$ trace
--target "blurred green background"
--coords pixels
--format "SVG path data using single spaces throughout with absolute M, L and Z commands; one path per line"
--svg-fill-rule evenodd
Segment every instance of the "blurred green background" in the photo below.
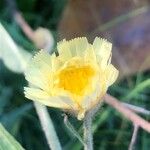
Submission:
M 0 58 L 0 121 L 6 128 L 21 144 L 25 149 L 30 150 L 48 150 L 48 146 L 35 110 L 32 102 L 28 100 L 24 97 L 23 91 L 23 87 L 27 85 L 23 74 L 13 72 L 7 68 Z M 127 120 L 120 114 L 115 110 L 108 105 L 104 104 L 101 108 L 99 112 L 94 119 L 93 125 L 94 131 L 94 146 L 95 150 L 109 150 L 110 148 L 113 150 L 127 150 L 131 139 L 133 128 L 133 126 L 131 122 Z M 19 10 L 32 29 L 35 29 L 41 26 L 50 30 L 54 37 L 56 43 L 60 39 L 59 24 L 63 16 L 63 13 L 67 6 L 69 2 L 66 0 L 17 0 L 16 4 Z M 123 77 L 119 81 L 109 88 L 109 92 L 114 96 L 122 101 L 130 103 L 141 107 L 150 110 L 150 73 L 148 68 L 146 70 L 138 72 L 138 71 L 132 75 Z M 11 0 L 0 0 L 0 21 L 16 43 L 21 46 L 29 52 L 34 53 L 38 50 L 30 39 L 28 39 L 22 30 L 18 25 L 15 20 L 12 16 L 11 8 L 9 5 Z M 52 108 L 48 109 L 52 119 L 57 133 L 64 150 L 76 150 L 83 149 L 81 144 L 67 128 L 64 123 L 63 119 L 64 119 L 62 111 Z M 135 147 L 136 150 L 150 150 L 150 134 L 145 131 L 140 129 L 138 133 L 137 139 Z M 82 122 L 73 117 L 69 114 L 69 120 L 82 135 Z M 149 121 L 150 115 L 140 115 Z M 150 21 L 150 12 L 148 12 L 149 19 Z M 141 32 L 139 28 L 135 30 Z M 150 38 L 149 31 L 148 32 L 148 38 Z M 118 32 L 117 35 L 121 34 L 121 32 Z M 134 39 L 132 44 L 134 45 Z M 131 7 L 129 6 L 123 6 L 126 7 Z M 142 60 L 136 60 L 139 61 L 144 61 Z M 126 8 L 126 13 L 128 10 Z M 125 43 L 121 44 L 121 46 Z

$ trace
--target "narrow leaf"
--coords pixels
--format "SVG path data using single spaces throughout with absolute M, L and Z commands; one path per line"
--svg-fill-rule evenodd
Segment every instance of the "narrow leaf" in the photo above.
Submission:
M 0 150 L 24 150 L 24 148 L 10 135 L 5 129 L 0 122 Z
M 2 25 L 0 22 L 0 57 L 3 61 L 6 66 L 11 70 L 15 72 L 19 73 L 23 72 L 26 67 L 27 61 L 28 59 L 29 61 L 30 55 L 27 51 L 26 51 L 21 48 L 18 47 L 12 39 L 8 33 Z

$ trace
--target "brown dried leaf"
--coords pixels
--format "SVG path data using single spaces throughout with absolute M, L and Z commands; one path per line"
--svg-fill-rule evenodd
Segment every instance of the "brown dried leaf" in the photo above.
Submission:
M 148 0 L 132 0 L 134 1 L 126 0 L 119 0 L 121 1 L 115 0 L 112 1 L 108 0 L 90 0 L 86 1 L 78 0 L 70 0 L 65 10 L 61 21 L 59 25 L 59 35 L 60 39 L 66 38 L 68 39 L 79 36 L 87 36 L 92 42 L 96 35 L 108 39 L 114 44 L 113 51 L 113 61 L 118 67 L 121 73 L 120 75 L 121 77 L 136 73 L 140 71 L 144 71 L 150 69 L 150 13 L 149 4 Z

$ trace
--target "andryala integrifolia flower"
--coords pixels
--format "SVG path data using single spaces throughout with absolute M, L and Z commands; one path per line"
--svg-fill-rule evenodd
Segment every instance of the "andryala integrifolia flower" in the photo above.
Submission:
M 111 63 L 111 54 L 112 44 L 106 40 L 96 37 L 92 45 L 87 40 L 84 36 L 80 38 L 76 38 L 68 41 L 64 40 L 57 44 L 57 49 L 59 54 L 57 57 L 54 52 L 52 55 L 49 54 L 43 50 L 36 54 L 28 66 L 25 75 L 26 79 L 29 83 L 30 87 L 25 87 L 25 96 L 29 99 L 36 101 L 38 101 L 43 104 L 51 107 L 55 107 L 71 111 L 77 114 L 78 119 L 84 118 L 84 114 L 88 111 L 93 108 L 102 101 L 102 98 L 105 94 L 109 86 L 112 85 L 118 76 L 118 71 Z

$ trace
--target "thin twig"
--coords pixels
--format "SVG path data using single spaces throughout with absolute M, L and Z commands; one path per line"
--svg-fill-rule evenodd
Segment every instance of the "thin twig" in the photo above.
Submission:
M 61 146 L 57 137 L 52 121 L 49 115 L 46 107 L 37 102 L 34 102 L 35 107 L 40 120 L 41 125 L 45 134 L 49 147 L 53 150 L 61 150 Z
M 17 23 L 29 39 L 33 41 L 33 39 L 34 31 L 32 29 L 25 20 L 21 14 L 21 13 L 18 9 L 16 3 L 16 1 L 14 0 L 6 0 L 6 3 L 8 8 L 10 12 L 10 14 L 12 17 Z
M 131 140 L 131 144 L 130 142 L 129 149 L 127 150 L 134 150 L 135 146 L 134 148 L 136 142 L 138 130 L 139 128 L 139 126 L 135 124 L 134 127 L 133 134 Z
M 141 107 L 130 104 L 122 102 L 123 105 L 128 108 L 138 113 L 145 114 L 146 115 L 150 115 L 150 111 L 146 109 L 142 108 Z
M 28 38 L 32 41 L 34 40 L 34 31 L 32 29 L 25 20 L 22 16 L 20 12 L 15 12 L 14 14 L 14 18 L 17 23 L 23 31 Z
M 150 123 L 139 116 L 134 112 L 128 108 L 122 105 L 122 103 L 117 100 L 117 99 L 113 97 L 108 94 L 107 93 L 104 97 L 105 102 L 110 105 L 125 116 L 126 118 L 133 122 L 133 124 L 135 124 L 142 128 L 148 132 L 150 133 Z

